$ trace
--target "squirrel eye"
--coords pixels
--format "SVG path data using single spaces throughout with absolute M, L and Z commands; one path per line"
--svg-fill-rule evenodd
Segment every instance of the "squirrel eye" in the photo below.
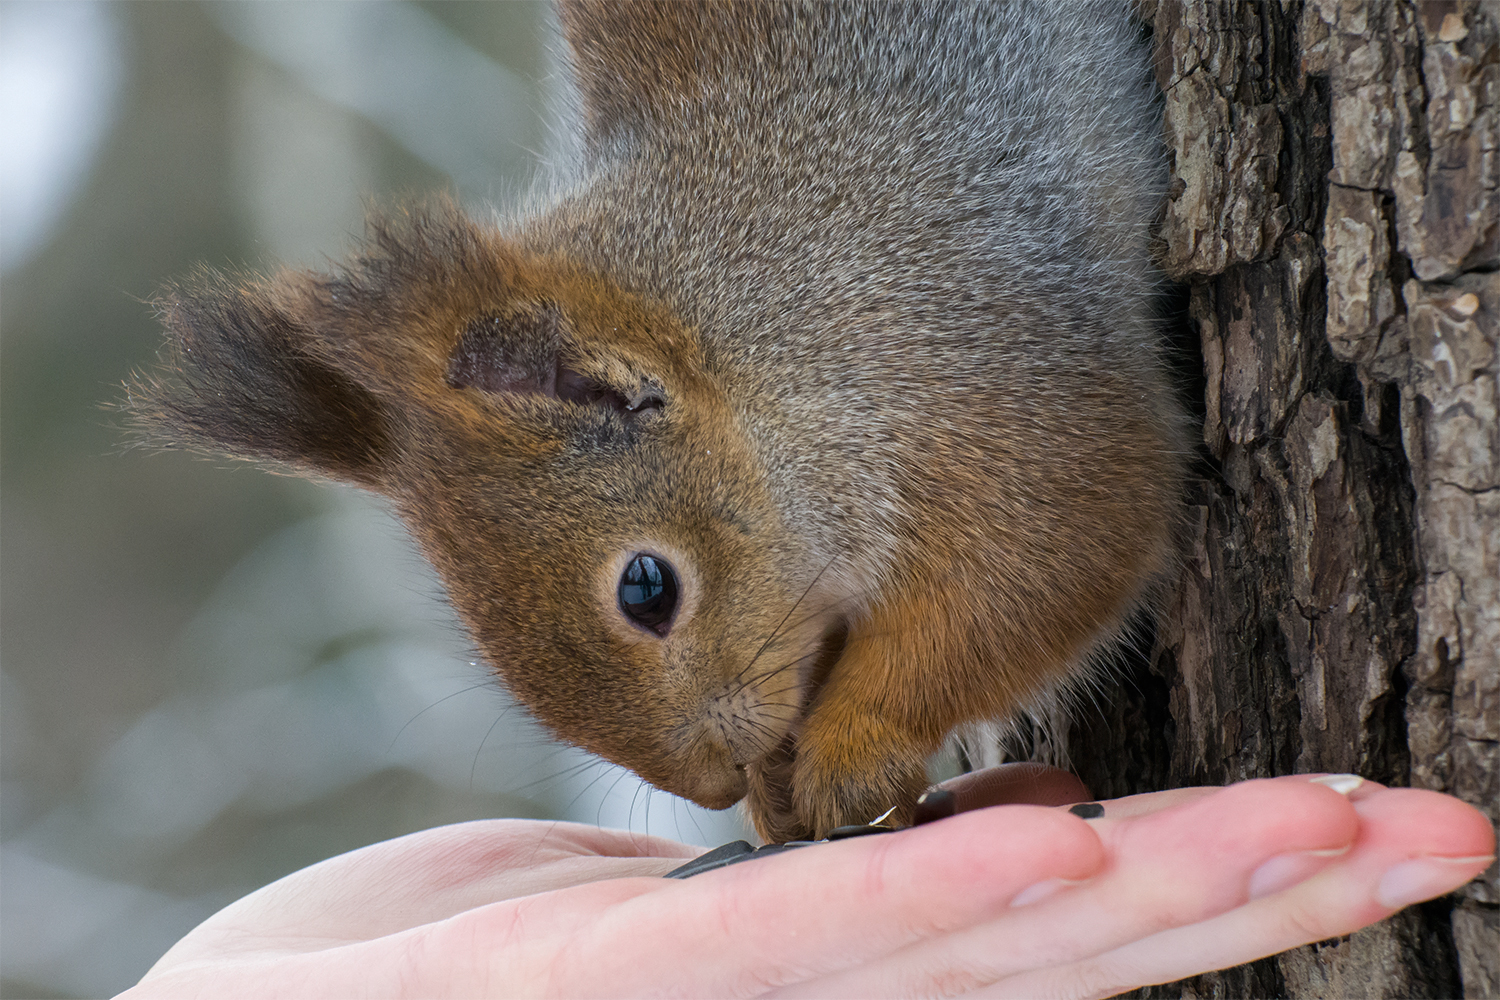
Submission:
M 620 609 L 631 621 L 664 636 L 678 602 L 678 582 L 672 567 L 664 559 L 643 553 L 636 555 L 628 562 L 620 579 L 617 591 Z

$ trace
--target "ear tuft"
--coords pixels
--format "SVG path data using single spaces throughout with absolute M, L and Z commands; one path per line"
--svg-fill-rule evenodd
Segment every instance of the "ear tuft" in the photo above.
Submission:
M 281 462 L 304 472 L 326 475 L 377 490 L 389 443 L 382 409 L 375 397 L 323 358 L 313 332 L 283 302 L 297 302 L 298 275 L 285 275 L 274 288 L 260 283 L 236 281 L 207 270 L 189 285 L 170 288 L 154 303 L 169 335 L 159 371 L 132 379 L 121 407 L 144 442 Z

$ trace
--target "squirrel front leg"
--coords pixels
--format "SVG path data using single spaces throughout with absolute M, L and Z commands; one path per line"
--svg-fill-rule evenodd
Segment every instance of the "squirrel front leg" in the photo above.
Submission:
M 867 823 L 894 808 L 888 821 L 897 826 L 909 825 L 916 800 L 927 785 L 926 762 L 952 730 L 963 723 L 1005 716 L 1061 676 L 1061 665 L 1070 662 L 1079 640 L 1064 627 L 1037 631 L 1009 625 L 1002 616 L 967 608 L 982 620 L 958 618 L 966 589 L 961 579 L 951 587 L 911 588 L 927 595 L 919 598 L 909 592 L 874 608 L 850 630 L 845 647 L 798 729 L 774 752 L 750 770 L 749 808 L 759 833 L 770 843 L 824 836 L 835 826 Z
M 940 672 L 920 668 L 942 643 L 897 626 L 878 611 L 853 630 L 823 690 L 819 692 L 796 734 L 750 772 L 750 811 L 761 836 L 771 843 L 825 836 L 834 826 L 867 823 L 894 808 L 888 820 L 895 825 L 909 824 L 914 803 L 927 784 L 926 763 L 953 726 L 964 719 L 945 709 L 941 693 L 931 689 Z
M 792 800 L 795 812 L 816 837 L 823 837 L 836 826 L 868 823 L 889 812 L 886 822 L 895 826 L 909 825 L 916 800 L 927 785 L 926 761 L 939 747 L 945 734 L 931 731 L 897 708 L 903 692 L 881 691 L 879 700 L 869 698 L 873 692 L 859 684 L 859 674 L 865 670 L 885 672 L 891 665 L 883 659 L 891 651 L 880 644 L 867 642 L 839 663 L 848 673 L 850 681 L 835 677 L 806 721 L 798 743 L 791 779 Z
M 821 838 L 837 826 L 868 823 L 893 809 L 886 821 L 898 826 L 909 824 L 913 805 L 927 783 L 925 762 L 942 740 L 924 737 L 883 714 L 854 686 L 831 681 L 794 742 L 790 739 L 750 770 L 748 806 L 758 833 L 768 843 Z

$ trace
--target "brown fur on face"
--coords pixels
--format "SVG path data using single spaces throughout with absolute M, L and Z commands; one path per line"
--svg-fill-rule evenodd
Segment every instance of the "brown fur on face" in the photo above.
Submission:
M 868 4 L 562 5 L 578 78 L 587 173 L 534 214 L 492 230 L 447 205 L 373 224 L 365 249 L 337 274 L 285 272 L 266 280 L 205 275 L 167 291 L 159 305 L 173 345 L 162 375 L 134 385 L 128 406 L 157 441 L 227 451 L 353 482 L 388 496 L 436 567 L 477 643 L 517 696 L 558 733 L 706 806 L 723 807 L 745 796 L 761 834 L 778 841 L 909 809 L 924 781 L 924 761 L 957 724 L 1006 715 L 1069 679 L 1132 609 L 1167 562 L 1183 439 L 1150 318 L 1146 223 L 1161 179 L 1140 53 L 1122 8 Z M 630 620 L 616 596 L 622 570 L 640 552 L 675 567 L 681 598 L 663 635 Z

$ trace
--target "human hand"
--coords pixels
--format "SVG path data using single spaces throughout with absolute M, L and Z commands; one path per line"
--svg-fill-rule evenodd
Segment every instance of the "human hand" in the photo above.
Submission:
M 657 878 L 700 851 L 671 841 L 576 825 L 527 821 L 486 821 L 439 828 L 354 851 L 293 874 L 229 906 L 181 940 L 126 997 L 273 996 L 893 995 L 1102 996 L 1232 965 L 1363 927 L 1408 904 L 1452 890 L 1485 868 L 1494 844 L 1492 829 L 1476 809 L 1437 793 L 1363 783 L 1343 794 L 1304 775 L 1215 788 L 1184 789 L 1105 802 L 1103 817 L 1085 821 L 1064 808 L 1018 805 L 979 809 L 906 831 L 818 845 L 676 881 Z

